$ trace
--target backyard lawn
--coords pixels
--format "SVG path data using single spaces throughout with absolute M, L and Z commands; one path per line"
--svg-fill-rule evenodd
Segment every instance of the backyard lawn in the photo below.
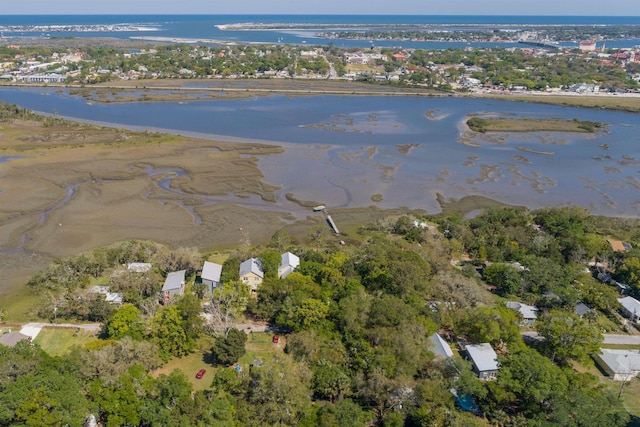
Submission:
M 278 344 L 273 343 L 273 334 L 265 332 L 255 332 L 248 334 L 246 345 L 245 344 L 246 351 L 245 355 L 239 360 L 239 364 L 243 369 L 248 370 L 251 364 L 267 361 L 273 359 L 274 355 L 283 351 L 286 345 L 285 337 L 280 335 Z
M 179 358 L 172 358 L 169 362 L 151 374 L 156 377 L 162 374 L 168 375 L 176 369 L 182 371 L 186 376 L 195 390 L 204 390 L 210 387 L 213 377 L 216 368 L 211 365 L 208 361 L 210 350 L 213 343 L 213 338 L 206 336 L 198 341 L 197 349 L 192 354 Z M 206 372 L 201 379 L 197 379 L 196 375 L 200 369 L 206 369 Z
M 622 393 L 621 397 L 627 410 L 632 416 L 632 420 L 626 427 L 640 427 L 640 379 L 635 378 L 631 381 L 626 383 L 622 388 Z M 617 394 L 620 390 L 621 382 L 607 380 L 609 387 Z
M 75 345 L 82 346 L 89 342 L 96 340 L 95 335 L 82 329 L 75 335 L 76 328 L 44 327 L 33 342 L 37 344 L 49 354 L 53 356 L 62 356 L 68 353 L 70 348 Z

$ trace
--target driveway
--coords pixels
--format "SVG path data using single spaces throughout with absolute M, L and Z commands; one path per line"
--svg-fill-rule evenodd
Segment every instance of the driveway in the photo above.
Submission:
M 49 323 L 29 323 L 24 325 L 20 331 L 23 334 L 29 336 L 34 340 L 40 332 L 43 327 L 50 327 L 73 328 L 78 328 L 86 330 L 93 333 L 98 333 L 101 329 L 101 324 L 97 323 L 81 324 L 55 323 L 57 324 Z

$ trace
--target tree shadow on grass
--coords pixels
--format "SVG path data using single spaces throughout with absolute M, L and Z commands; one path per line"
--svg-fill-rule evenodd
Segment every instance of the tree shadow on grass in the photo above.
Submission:
M 634 415 L 631 415 L 631 417 L 628 423 L 627 422 L 627 427 L 640 427 L 640 418 Z

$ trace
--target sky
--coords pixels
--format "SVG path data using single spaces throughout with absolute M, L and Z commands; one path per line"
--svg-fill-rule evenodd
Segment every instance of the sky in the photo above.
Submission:
M 14 14 L 44 15 L 49 14 L 65 15 L 74 14 L 277 14 L 309 14 L 410 15 L 539 15 L 640 16 L 640 2 L 636 0 L 571 0 L 567 1 L 549 0 L 491 0 L 487 1 L 471 0 L 296 0 L 238 0 L 234 1 L 216 0 L 112 0 L 102 1 L 80 0 L 25 0 L 21 1 L 1 0 L 0 13 L 5 15 Z

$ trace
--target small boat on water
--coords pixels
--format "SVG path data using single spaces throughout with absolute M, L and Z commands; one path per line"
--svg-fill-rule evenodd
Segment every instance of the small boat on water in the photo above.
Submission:
M 314 213 L 315 212 L 317 212 L 322 211 L 326 209 L 326 206 L 322 205 L 320 205 L 313 208 Z

